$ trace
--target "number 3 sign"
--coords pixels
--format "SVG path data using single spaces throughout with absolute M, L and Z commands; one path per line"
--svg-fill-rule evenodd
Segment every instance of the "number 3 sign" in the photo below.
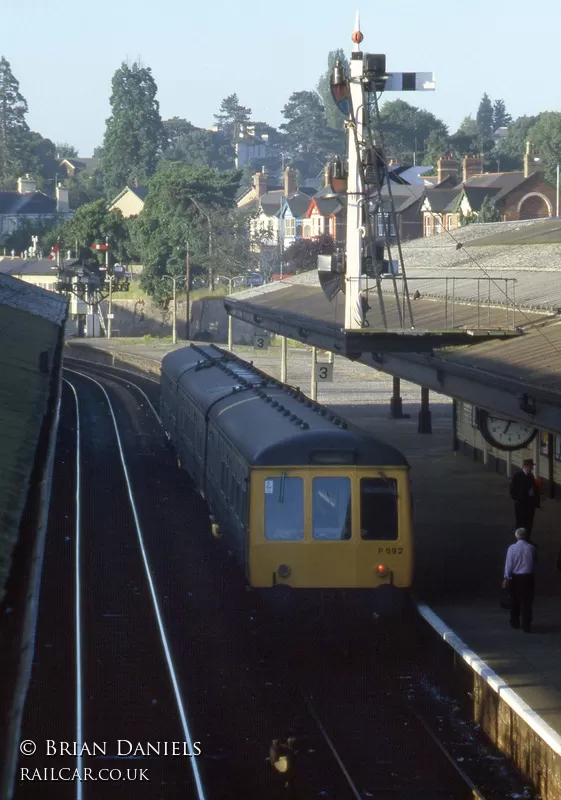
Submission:
M 254 350 L 264 350 L 268 349 L 269 345 L 269 337 L 267 333 L 261 334 L 254 334 Z
M 314 378 L 316 382 L 333 382 L 333 364 L 326 362 L 317 362 L 314 366 Z

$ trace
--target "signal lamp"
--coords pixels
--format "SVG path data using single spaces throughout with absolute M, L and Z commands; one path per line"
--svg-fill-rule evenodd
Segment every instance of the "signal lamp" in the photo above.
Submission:
M 349 87 L 342 63 L 339 60 L 335 62 L 330 80 L 330 89 L 334 101 L 341 113 L 347 116 L 350 110 L 349 101 Z

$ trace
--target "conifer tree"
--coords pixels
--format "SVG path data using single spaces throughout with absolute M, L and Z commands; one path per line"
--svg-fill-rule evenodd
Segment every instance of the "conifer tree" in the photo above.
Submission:
M 152 76 L 151 69 L 134 62 L 132 66 L 123 63 L 113 76 L 110 102 L 112 113 L 107 123 L 102 152 L 102 168 L 106 193 L 110 196 L 123 189 L 127 183 L 138 185 L 144 184 L 155 173 L 160 153 L 164 143 L 164 132 L 156 98 L 157 86 Z
M 25 119 L 28 109 L 27 103 L 19 90 L 19 83 L 14 76 L 8 61 L 3 56 L 0 60 L 0 189 L 4 190 L 14 188 L 17 178 L 24 171 L 29 140 L 29 129 Z
M 242 129 L 250 122 L 251 113 L 251 109 L 243 106 L 239 102 L 237 94 L 232 94 L 223 99 L 218 114 L 214 116 L 217 123 L 218 129 L 228 136 L 233 143 L 236 142 Z
M 512 117 L 506 110 L 504 100 L 498 98 L 493 105 L 493 131 L 496 131 L 499 127 L 508 126 L 512 121 Z
M 479 134 L 483 139 L 487 139 L 491 137 L 493 133 L 493 124 L 494 120 L 493 113 L 493 105 L 488 95 L 484 93 L 477 112 L 476 121 Z

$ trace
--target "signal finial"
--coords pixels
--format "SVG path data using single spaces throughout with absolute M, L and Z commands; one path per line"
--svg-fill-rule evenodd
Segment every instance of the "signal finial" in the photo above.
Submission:
M 355 51 L 360 51 L 360 44 L 363 40 L 363 35 L 360 30 L 360 26 L 359 11 L 357 8 L 355 24 L 355 29 L 353 33 L 351 38 L 355 45 Z

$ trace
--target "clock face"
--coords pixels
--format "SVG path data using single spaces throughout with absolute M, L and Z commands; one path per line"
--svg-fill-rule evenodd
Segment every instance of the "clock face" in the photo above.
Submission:
M 532 423 L 525 423 L 506 419 L 494 416 L 483 410 L 479 410 L 479 427 L 481 432 L 484 437 L 491 445 L 503 450 L 515 450 L 520 449 L 528 445 L 536 435 L 537 430 Z

